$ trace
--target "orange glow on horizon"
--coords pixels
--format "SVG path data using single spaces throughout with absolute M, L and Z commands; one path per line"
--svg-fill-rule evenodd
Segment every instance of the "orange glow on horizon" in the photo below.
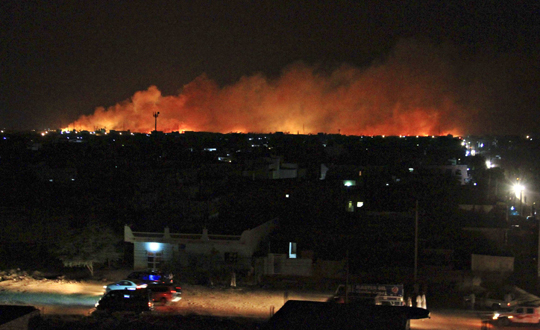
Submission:
M 401 44 L 384 63 L 364 69 L 343 65 L 331 72 L 320 73 L 318 68 L 299 63 L 287 67 L 278 78 L 270 79 L 261 74 L 241 77 L 236 83 L 222 87 L 203 74 L 185 86 L 178 95 L 163 96 L 157 86 L 151 86 L 146 90 L 136 92 L 130 99 L 109 107 L 98 107 L 93 114 L 83 116 L 68 125 L 69 129 L 93 131 L 97 129 L 138 132 L 153 132 L 156 118 L 157 130 L 165 133 L 190 131 L 258 133 L 281 132 L 292 134 L 316 134 L 320 132 L 331 134 L 379 136 L 425 136 L 462 135 L 472 123 L 472 119 L 477 110 L 466 106 L 459 94 L 463 88 L 446 61 L 434 49 L 418 44 Z M 158 118 L 152 117 L 155 112 L 161 113 Z

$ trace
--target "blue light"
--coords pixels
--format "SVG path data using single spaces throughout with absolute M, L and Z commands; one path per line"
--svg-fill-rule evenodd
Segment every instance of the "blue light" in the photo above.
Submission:
M 156 275 L 151 275 L 153 274 L 149 275 L 149 280 L 154 281 L 159 281 L 161 277 L 162 276 Z

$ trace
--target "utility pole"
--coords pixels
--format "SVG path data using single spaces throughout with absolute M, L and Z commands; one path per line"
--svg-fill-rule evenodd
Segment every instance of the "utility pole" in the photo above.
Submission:
M 416 200 L 415 211 L 415 242 L 414 261 L 414 282 L 416 285 L 417 280 L 417 276 L 418 258 L 418 200 Z
M 349 285 L 349 251 L 347 248 L 346 255 L 346 277 L 345 296 L 345 303 L 348 303 Z
M 540 277 L 540 258 L 536 258 L 538 259 L 537 264 L 537 272 L 539 279 Z M 538 226 L 538 234 L 539 238 L 538 249 L 538 254 L 540 257 L 540 226 Z M 537 221 L 536 219 L 535 221 Z
M 523 216 L 523 189 L 520 189 L 520 216 Z
M 161 112 L 155 112 L 154 111 L 153 116 L 155 119 L 155 131 L 157 134 L 157 118 L 160 113 Z

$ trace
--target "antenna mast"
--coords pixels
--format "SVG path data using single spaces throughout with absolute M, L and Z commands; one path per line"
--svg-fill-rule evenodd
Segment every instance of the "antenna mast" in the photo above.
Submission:
M 155 131 L 157 134 L 157 117 L 159 116 L 160 112 L 155 112 L 154 111 L 153 116 L 155 119 Z

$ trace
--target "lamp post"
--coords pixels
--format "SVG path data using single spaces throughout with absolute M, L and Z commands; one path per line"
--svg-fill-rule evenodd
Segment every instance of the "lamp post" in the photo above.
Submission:
M 161 112 L 155 112 L 154 111 L 153 116 L 155 119 L 155 131 L 157 134 L 157 118 L 160 113 Z

